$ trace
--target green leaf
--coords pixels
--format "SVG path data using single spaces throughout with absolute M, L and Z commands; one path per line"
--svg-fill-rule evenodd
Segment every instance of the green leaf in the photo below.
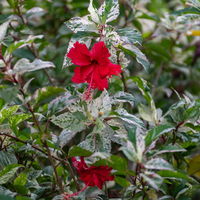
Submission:
M 154 101 L 150 92 L 150 88 L 148 86 L 147 81 L 139 77 L 135 77 L 131 78 L 137 85 L 144 98 L 145 98 L 148 104 L 148 106 L 141 104 L 138 107 L 139 113 L 143 119 L 147 120 L 148 121 L 155 123 L 153 124 L 158 124 L 158 116 L 156 108 Z
M 84 141 L 83 141 L 78 145 L 81 147 L 85 149 L 87 149 L 93 152 L 101 152 L 110 153 L 111 151 L 111 139 L 113 135 L 112 129 L 110 129 L 110 127 L 103 123 L 104 122 L 99 119 L 96 119 L 96 126 L 94 126 L 93 131 L 89 134 L 87 136 Z
M 109 132 L 105 132 L 107 131 L 103 132 L 103 134 L 101 134 L 101 132 L 97 134 L 95 134 L 95 141 L 96 139 L 95 143 L 94 148 L 95 146 L 95 152 L 101 152 L 110 153 L 112 148 L 111 143 L 111 134 L 110 136 Z
M 24 196 L 18 196 L 17 195 L 16 200 L 33 200 L 31 198 Z
M 6 21 L 8 22 L 4 22 L 4 23 L 0 25 L 0 44 L 2 42 L 6 35 L 6 34 L 10 21 Z
M 64 95 L 57 98 L 51 101 L 48 105 L 48 115 L 50 116 L 57 113 L 62 111 L 72 104 L 77 102 L 78 98 L 76 96 L 72 96 L 69 92 L 66 92 Z
M 92 155 L 93 153 L 92 152 L 82 148 L 78 146 L 74 146 L 72 147 L 71 147 L 68 153 L 68 157 L 82 156 L 87 157 Z
M 142 120 L 141 120 L 137 117 L 134 115 L 130 114 L 124 109 L 119 109 L 116 111 L 118 114 L 120 119 L 121 119 L 129 124 L 136 125 L 134 126 L 139 127 L 143 129 L 145 128 L 145 126 Z
M 100 36 L 99 32 L 95 31 L 91 32 L 93 31 L 88 31 L 88 29 L 86 33 L 86 31 L 78 31 L 78 32 L 73 34 L 72 39 L 78 41 L 80 41 L 81 38 L 94 37 L 99 37 Z
M 200 10 L 200 4 L 199 0 L 188 0 L 187 3 L 196 8 L 199 10 Z
M 29 9 L 26 13 L 26 17 L 28 18 L 28 22 L 30 20 L 32 23 L 32 17 L 40 17 L 44 15 L 45 13 L 46 15 L 46 10 L 41 7 L 34 7 L 30 8 L 31 9 L 27 8 L 28 9 Z M 27 3 L 27 4 L 26 3 L 25 1 L 25 3 L 26 5 L 24 5 L 27 6 L 28 2 Z
M 11 197 L 6 195 L 0 194 L 0 199 L 3 200 L 15 200 L 15 199 Z
M 185 123 L 184 125 L 185 127 L 189 127 L 191 129 L 195 132 L 196 132 L 196 133 L 200 131 L 200 125 L 195 125 L 192 123 Z
M 79 132 L 85 129 L 86 129 L 86 117 L 81 112 L 77 112 L 73 113 L 68 112 L 63 114 L 62 114 L 58 116 L 54 116 L 51 118 L 51 122 L 63 129 L 70 130 L 73 132 Z
M 120 91 L 121 92 L 117 92 L 113 97 L 113 101 L 114 103 L 127 102 L 131 104 L 133 107 L 135 100 L 135 99 L 133 95 L 132 94 Z
M 110 153 L 111 151 L 111 135 L 107 132 L 103 130 L 101 131 L 103 132 L 94 132 L 94 131 L 85 138 L 85 140 L 80 143 L 79 146 L 85 149 L 89 150 L 93 152 L 101 152 Z
M 146 168 L 151 170 L 155 169 L 153 170 L 172 170 L 172 167 L 168 162 L 161 158 L 154 158 L 146 162 L 145 167 Z
M 118 0 L 105 0 L 103 4 L 100 8 L 99 10 L 99 14 L 101 17 L 103 25 L 105 23 L 106 23 L 110 22 L 116 19 L 119 15 L 119 5 Z
M 21 173 L 14 181 L 14 186 L 17 192 L 24 195 L 28 193 L 28 188 L 26 187 L 25 186 L 27 182 L 27 174 L 25 173 Z
M 124 158 L 114 155 L 112 155 L 109 160 L 110 162 L 110 166 L 114 169 L 118 170 L 119 171 L 126 171 L 128 166 L 128 164 L 127 160 L 124 159 Z
M 125 125 L 125 127 L 128 133 L 128 137 L 129 141 L 131 141 L 134 146 L 135 148 L 137 144 L 137 131 L 136 133 L 137 129 L 136 126 Z
M 184 115 L 187 105 L 185 101 L 184 100 L 180 100 L 180 101 L 174 104 L 170 107 L 168 111 L 168 112 L 164 115 L 168 117 L 169 115 L 170 117 L 173 121 L 174 122 L 178 124 L 179 123 L 184 121 L 185 120 L 185 116 Z
M 11 7 L 12 8 L 16 8 L 18 2 L 14 0 L 7 0 L 7 1 Z
M 130 27 L 125 27 L 127 28 L 117 29 L 116 31 L 119 35 L 122 41 L 126 43 L 135 44 L 140 44 L 141 46 L 142 42 L 142 36 L 140 32 L 135 29 Z
M 5 103 L 4 99 L 0 98 L 0 110 L 4 107 Z
M 160 197 L 159 200 L 171 200 L 172 197 L 170 195 L 167 195 Z
M 138 77 L 132 77 L 131 80 L 135 82 L 137 85 L 144 98 L 145 98 L 149 105 L 150 103 L 151 105 L 151 101 L 153 100 L 151 95 L 150 93 L 150 89 L 148 85 L 147 81 L 142 78 Z
M 98 33 L 98 30 L 95 24 L 96 23 L 94 23 L 88 19 L 88 17 L 75 17 L 69 20 L 70 21 L 65 22 L 65 24 L 69 29 L 75 33 L 80 32 L 93 32 Z M 79 37 L 81 37 L 80 34 Z M 88 34 L 87 36 L 89 36 Z
M 14 185 L 18 185 L 23 186 L 27 183 L 27 174 L 25 173 L 21 173 L 14 181 Z
M 0 186 L 0 195 L 2 195 L 2 198 L 3 198 L 3 195 L 5 195 L 7 197 L 9 196 L 9 197 L 13 197 L 16 196 L 16 193 L 9 190 L 10 190 L 2 186 Z M 8 200 L 8 199 L 5 199 L 5 200 Z M 0 197 L 1 197 L 1 196 Z M 1 198 L 0 198 L 1 199 Z M 2 200 L 3 200 L 3 199 Z
M 74 138 L 77 133 L 78 132 L 73 132 L 69 130 L 65 130 L 65 128 L 60 134 L 58 137 L 58 143 L 61 148 L 62 148 L 66 145 Z
M 27 93 L 29 87 L 31 83 L 35 78 L 32 78 L 30 79 L 24 84 L 23 89 L 24 93 Z
M 90 3 L 88 9 L 89 12 L 92 20 L 93 21 L 98 24 L 100 23 L 100 21 L 97 8 L 94 6 L 93 0 L 90 0 Z
M 145 145 L 144 136 L 140 133 L 142 132 L 136 131 L 136 133 L 135 138 L 131 138 L 133 139 L 133 142 L 127 141 L 127 142 L 126 146 L 123 146 L 120 148 L 129 160 L 133 161 L 134 162 L 142 162 L 143 158 L 143 156 L 145 149 Z
M 145 110 L 145 106 L 141 104 L 138 109 L 141 116 L 145 118 L 146 120 L 150 120 L 150 121 L 155 123 L 153 124 L 158 124 L 158 117 L 156 107 L 154 101 L 150 92 L 150 88 L 148 86 L 148 82 L 143 79 L 139 77 L 132 77 L 131 80 L 133 80 L 137 85 L 144 98 L 145 98 L 148 104 L 147 110 L 146 108 Z M 145 112 L 146 109 L 146 114 Z
M 6 119 L 10 118 L 11 117 L 16 113 L 19 108 L 19 105 L 14 105 L 16 106 L 10 106 L 12 107 L 5 108 L 0 111 L 0 123 L 1 123 Z
M 3 151 L 0 151 L 0 169 L 1 169 L 7 166 L 8 165 L 12 164 L 16 164 L 17 163 L 17 159 L 15 155 L 13 154 L 15 153 Z
M 138 160 L 138 158 L 136 150 L 133 146 L 129 146 L 128 148 L 126 147 L 122 147 L 121 146 L 120 151 L 121 149 L 124 154 L 128 159 L 129 160 L 133 162 L 137 162 Z
M 13 69 L 12 72 L 14 74 L 23 74 L 25 73 L 34 71 L 44 69 L 53 67 L 54 69 L 55 67 L 55 65 L 51 62 L 47 61 L 43 61 L 39 59 L 36 59 L 32 62 L 31 62 L 27 59 L 25 58 L 21 58 L 23 59 L 18 60 L 16 64 L 15 64 Z
M 0 172 L 0 185 L 5 184 L 12 178 L 16 175 L 15 174 L 20 167 L 22 167 L 22 165 L 16 164 L 12 164 L 7 166 L 2 170 Z
M 148 106 L 141 104 L 138 105 L 138 110 L 141 117 L 143 119 L 146 121 L 151 122 L 155 122 L 155 112 Z
M 5 87 L 1 88 L 0 86 L 0 98 L 2 98 L 6 103 L 10 103 L 15 100 L 17 96 L 18 91 L 19 90 L 15 87 L 8 86 L 10 87 Z
M 108 116 L 111 110 L 112 106 L 112 102 L 110 97 L 109 96 L 108 92 L 105 89 L 98 98 L 92 100 L 92 101 L 87 104 L 87 108 L 88 114 L 90 114 L 94 119 L 95 117 L 95 119 L 99 117 L 104 118 Z
M 42 39 L 43 37 L 43 35 L 38 35 L 32 36 L 30 35 L 26 40 L 22 40 L 16 41 L 10 45 L 7 49 L 5 55 L 6 53 L 6 56 L 10 55 L 13 51 L 21 47 L 23 47 L 34 42 L 34 41 L 38 39 Z
M 147 146 L 148 146 L 153 142 L 154 142 L 162 135 L 171 131 L 175 129 L 173 126 L 169 125 L 161 125 L 154 127 L 154 128 L 147 132 L 147 134 L 145 138 L 146 147 Z
M 171 58 L 171 56 L 168 51 L 167 51 L 165 46 L 159 43 L 151 42 L 147 42 L 149 43 L 145 44 L 146 49 L 148 49 L 151 53 L 152 54 L 156 57 L 157 60 L 161 60 L 166 62 L 170 60 Z
M 157 174 L 152 172 L 148 172 L 146 171 L 145 173 L 141 174 L 141 175 L 148 184 L 150 186 L 157 190 L 159 190 L 161 185 L 163 181 L 162 177 Z
M 182 9 L 173 11 L 172 14 L 175 15 L 191 14 L 199 14 L 200 12 L 200 10 L 194 7 L 189 7 Z
M 137 62 L 142 65 L 145 70 L 148 71 L 148 70 L 150 66 L 150 64 L 146 57 L 142 52 L 140 49 L 133 45 L 129 44 L 122 44 L 124 45 L 119 45 L 119 48 L 123 50 L 126 53 L 134 57 L 136 57 Z
M 159 170 L 161 171 L 157 172 L 159 175 L 165 178 L 174 179 L 183 179 L 189 181 L 193 181 L 193 179 L 188 176 L 184 171 L 184 173 L 172 170 Z
M 19 49 L 18 47 L 15 51 L 14 50 L 12 54 L 15 58 L 16 57 L 20 59 L 21 58 L 25 58 L 31 60 L 31 61 L 35 59 L 35 55 L 34 54 L 30 49 L 25 47 L 23 49 L 23 44 Z
M 181 152 L 185 152 L 186 150 L 177 144 L 172 144 L 174 145 L 171 144 L 169 145 L 164 146 L 159 149 L 158 150 L 154 155 L 160 155 L 158 154 L 168 153 Z
M 200 107 L 198 106 L 194 106 L 189 108 L 184 112 L 184 119 L 187 120 L 196 120 L 194 121 L 198 120 L 198 119 L 200 115 Z
M 57 87 L 50 86 L 46 87 L 38 89 L 34 95 L 35 100 L 35 104 L 41 104 L 48 101 L 62 93 L 66 91 L 64 88 L 58 87 Z
M 115 176 L 115 182 L 122 186 L 123 187 L 128 187 L 132 184 L 124 178 L 117 176 Z
M 29 114 L 14 114 L 16 115 L 12 115 L 9 119 L 9 123 L 13 126 L 15 126 L 24 121 L 30 118 L 32 116 Z
M 103 191 L 98 189 L 97 187 L 86 187 L 88 188 L 79 194 L 79 199 L 84 200 L 87 198 L 88 198 L 88 200 L 92 198 L 96 200 L 110 200 L 105 196 Z

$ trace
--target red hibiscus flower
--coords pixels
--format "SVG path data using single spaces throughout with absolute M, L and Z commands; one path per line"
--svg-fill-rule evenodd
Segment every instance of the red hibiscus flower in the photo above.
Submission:
M 109 181 L 114 180 L 114 176 L 111 175 L 111 170 L 113 169 L 107 166 L 90 166 L 90 167 L 85 163 L 84 158 L 85 157 L 81 157 L 79 162 L 78 160 L 77 162 L 76 158 L 72 158 L 72 162 L 77 171 L 78 174 L 81 181 L 82 181 L 85 183 L 85 187 L 84 187 L 79 191 L 75 193 L 71 194 L 64 194 L 64 199 L 69 200 L 71 200 L 71 197 L 77 196 L 78 195 L 86 189 L 87 189 L 88 186 L 96 186 L 101 189 L 102 189 L 103 185 L 106 181 Z
M 113 169 L 107 166 L 91 166 L 89 167 L 85 162 L 83 157 L 82 156 L 80 161 L 75 160 L 77 159 L 76 158 L 72 158 L 72 160 L 73 164 L 76 169 L 80 179 L 82 181 L 88 186 L 96 186 L 101 189 L 102 189 L 103 185 L 106 181 L 110 181 L 114 179 L 114 176 L 111 175 L 111 170 Z
M 107 88 L 108 88 L 108 78 L 109 78 L 113 75 L 119 75 L 121 72 L 121 66 L 119 65 L 114 64 L 109 60 L 110 54 L 108 50 L 103 41 L 99 42 L 95 43 L 92 49 L 88 50 L 87 46 L 78 42 L 76 42 L 67 55 L 71 60 L 73 64 L 77 65 L 79 66 L 75 68 L 74 72 L 74 76 L 72 77 L 72 81 L 75 83 L 88 83 L 89 85 L 88 90 L 97 88 L 99 90 L 103 90 Z

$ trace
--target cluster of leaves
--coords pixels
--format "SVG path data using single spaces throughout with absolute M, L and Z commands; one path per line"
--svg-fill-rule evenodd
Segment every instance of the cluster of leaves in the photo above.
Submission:
M 89 187 L 72 198 L 77 199 L 99 199 L 170 200 L 174 199 L 183 200 L 198 199 L 200 194 L 200 156 L 199 152 L 200 132 L 199 120 L 200 116 L 199 81 L 200 72 L 199 67 L 200 47 L 198 39 L 199 32 L 200 0 L 180 1 L 182 0 L 163 1 L 129 0 L 125 1 L 111 0 L 86 2 L 79 0 L 72 1 L 62 0 L 47 1 L 33 0 L 26 1 L 20 0 L 2 0 L 0 4 L 0 199 L 13 200 L 46 200 L 50 199 L 57 200 L 64 198 L 63 193 L 70 194 L 79 191 L 83 184 L 80 180 L 71 162 L 71 158 L 83 156 L 90 165 L 99 166 L 106 165 L 113 168 L 114 181 L 108 182 L 102 190 L 95 187 Z M 85 101 L 81 97 L 86 87 L 85 84 L 74 85 L 71 81 L 71 62 L 65 55 L 73 46 L 76 41 L 86 44 L 89 49 L 96 41 L 104 41 L 111 54 L 110 58 L 113 63 L 121 65 L 123 72 L 120 77 L 113 77 L 108 90 L 94 92 L 93 100 Z

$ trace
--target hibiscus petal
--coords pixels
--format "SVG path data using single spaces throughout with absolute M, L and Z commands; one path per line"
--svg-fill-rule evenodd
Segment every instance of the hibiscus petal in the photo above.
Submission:
M 110 62 L 108 63 L 107 63 L 103 65 L 98 65 L 98 69 L 99 73 L 102 78 L 109 77 L 111 77 L 113 75 L 118 75 L 122 72 L 121 70 L 121 66 L 119 65 L 114 64 Z
M 72 78 L 72 82 L 80 84 L 78 83 L 84 83 L 85 81 L 83 79 L 81 72 L 80 67 L 76 67 L 74 70 L 74 76 Z
M 96 83 L 98 90 L 104 91 L 103 90 L 108 88 L 108 82 L 107 78 L 103 78 L 105 79 L 99 79 L 99 82 L 96 82 Z
M 110 61 L 108 59 L 110 56 L 110 54 L 108 49 L 103 41 L 101 41 L 96 43 L 95 43 L 93 47 L 90 52 L 91 53 L 91 57 L 93 61 L 94 60 L 98 62 L 100 64 L 102 64 Z
M 118 75 L 122 72 L 121 67 L 120 65 L 114 64 L 110 62 L 109 65 L 110 73 L 109 71 L 109 76 L 114 75 Z
M 98 72 L 102 78 L 106 78 L 106 77 L 110 76 L 110 65 L 109 64 L 105 64 L 103 65 L 98 65 Z
M 93 69 L 93 65 L 86 65 L 88 66 L 84 66 L 80 67 L 80 70 L 82 78 L 84 81 L 85 82 L 87 82 L 88 77 L 90 79 L 91 79 L 91 75 L 93 74 L 91 74 L 94 68 Z
M 92 178 L 90 171 L 88 170 L 86 171 L 82 171 L 80 174 L 80 180 L 82 181 L 87 185 L 91 186 L 90 183 L 93 183 L 91 182 L 92 180 L 91 176 Z
M 74 63 L 76 65 L 82 66 L 89 65 L 91 63 L 90 54 L 90 53 L 86 45 L 84 44 L 82 44 L 78 42 L 77 41 L 74 45 L 74 47 L 72 47 L 67 55 L 67 58 L 68 56 L 71 60 L 73 64 Z
M 102 182 L 100 177 L 95 174 L 93 174 L 93 186 L 96 186 L 100 189 L 102 189 L 103 185 L 104 182 Z
M 94 73 L 93 76 L 92 88 L 94 89 L 97 88 L 99 90 L 103 91 L 103 90 L 108 88 L 108 82 L 107 78 L 102 78 L 99 73 L 98 70 L 96 70 L 92 73 Z

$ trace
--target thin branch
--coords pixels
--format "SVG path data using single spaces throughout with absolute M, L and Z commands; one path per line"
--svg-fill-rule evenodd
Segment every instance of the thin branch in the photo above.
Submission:
M 44 73 L 45 73 L 47 77 L 49 82 L 50 82 L 52 86 L 55 86 L 55 84 L 53 80 L 49 74 L 47 69 L 44 69 Z
M 28 145 L 29 145 L 36 150 L 48 156 L 48 154 L 42 149 L 35 145 L 28 143 L 30 142 L 24 141 L 13 135 L 11 135 L 7 133 L 0 133 L 0 136 L 5 136 L 13 139 L 18 142 Z M 53 156 L 53 158 L 61 162 L 65 162 L 66 164 L 66 161 L 62 159 L 55 156 Z
M 124 90 L 124 92 L 128 92 L 128 88 L 126 84 L 125 76 L 123 70 L 121 74 L 121 79 L 123 84 Z M 120 65 L 119 55 L 119 51 L 117 51 L 117 64 Z
M 30 103 L 27 102 L 26 105 L 29 111 L 32 115 L 33 120 L 40 133 L 42 133 L 43 132 L 36 117 L 32 107 L 31 107 Z M 25 99 L 25 94 L 21 85 L 20 84 L 21 88 L 19 90 Z
M 178 131 L 178 130 L 185 122 L 186 121 L 181 121 L 183 122 L 178 123 L 176 127 L 175 128 L 172 133 L 173 133 L 173 140 L 172 144 L 174 145 L 176 142 L 177 136 L 176 135 Z
M 123 71 L 121 74 L 121 78 L 124 88 L 124 92 L 128 92 L 128 88 L 127 87 L 125 78 L 124 73 Z
M 51 154 L 51 152 L 48 146 L 46 141 L 44 141 L 43 144 L 47 151 L 48 157 L 51 164 L 54 170 L 55 178 L 55 179 L 58 184 L 60 189 L 60 193 L 63 193 L 64 191 L 63 184 L 62 186 L 62 181 L 59 176 L 57 172 L 56 166 L 54 162 L 53 158 Z
M 164 67 L 165 66 L 161 65 L 156 74 L 153 85 L 154 86 L 152 90 L 152 95 L 155 96 L 156 92 L 156 87 L 157 89 L 158 82 L 162 73 Z
M 21 19 L 24 25 L 26 25 L 26 23 L 23 17 L 23 15 L 20 8 L 21 4 L 20 5 L 21 1 L 20 3 L 19 0 L 18 1 L 16 8 L 17 10 L 16 9 L 17 13 L 17 14 Z

